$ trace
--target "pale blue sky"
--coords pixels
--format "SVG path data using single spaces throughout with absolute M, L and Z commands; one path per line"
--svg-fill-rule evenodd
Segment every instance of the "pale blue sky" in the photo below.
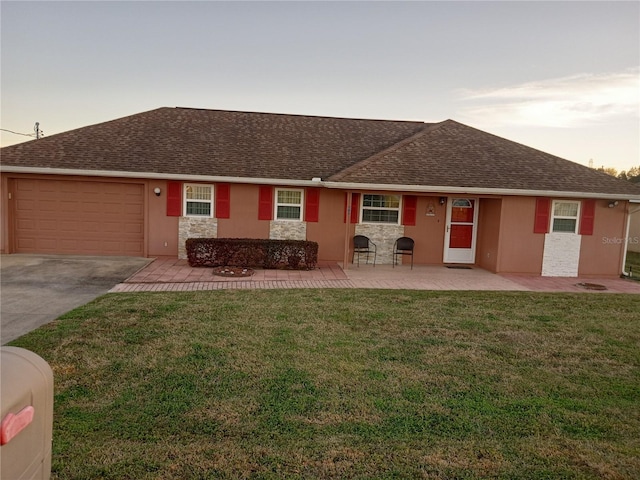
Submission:
M 164 106 L 174 106 L 361 118 L 438 121 L 449 118 L 583 164 L 606 165 L 623 171 L 640 164 L 640 2 L 618 2 L 70 2 L 1 2 L 1 128 L 31 134 L 37 120 L 45 136 Z M 29 138 L 3 132 L 0 137 L 3 147 Z

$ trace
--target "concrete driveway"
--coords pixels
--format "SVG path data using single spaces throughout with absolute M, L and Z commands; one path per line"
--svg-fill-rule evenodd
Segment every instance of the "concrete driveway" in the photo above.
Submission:
M 5 344 L 77 307 L 85 304 L 108 291 L 115 285 L 121 282 L 148 264 L 152 259 L 133 257 L 106 257 L 11 254 L 0 256 L 0 344 Z

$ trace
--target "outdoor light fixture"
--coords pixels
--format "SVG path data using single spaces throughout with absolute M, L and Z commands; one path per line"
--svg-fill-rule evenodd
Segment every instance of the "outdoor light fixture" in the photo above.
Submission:
M 613 201 L 609 202 L 608 206 L 609 208 L 613 208 L 617 206 L 619 202 L 617 201 Z
M 161 189 L 159 187 L 155 187 L 153 191 L 154 191 L 155 195 L 159 197 L 161 193 Z
M 444 205 L 446 202 L 446 197 L 440 197 L 439 199 L 439 203 L 440 205 Z

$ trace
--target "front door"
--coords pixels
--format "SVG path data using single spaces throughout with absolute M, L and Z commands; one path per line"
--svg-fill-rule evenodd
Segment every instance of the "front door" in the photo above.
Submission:
M 447 209 L 445 238 L 444 263 L 466 263 L 471 264 L 475 263 L 476 231 L 478 212 L 477 204 L 478 202 L 476 198 L 449 198 Z

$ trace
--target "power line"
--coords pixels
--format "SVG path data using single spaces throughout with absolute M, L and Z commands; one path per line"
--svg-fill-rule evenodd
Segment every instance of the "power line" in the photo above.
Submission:
M 2 128 L 0 128 L 0 131 L 2 131 L 18 135 L 30 137 L 38 139 L 44 136 L 44 132 L 39 128 L 39 122 L 36 122 L 34 128 L 34 133 L 32 134 L 28 134 L 17 132 L 10 130 Z
M 0 128 L 0 131 L 2 131 L 18 135 L 26 136 L 30 137 L 34 137 L 36 136 L 34 132 L 34 134 L 27 134 L 21 133 L 6 129 L 2 128 Z

